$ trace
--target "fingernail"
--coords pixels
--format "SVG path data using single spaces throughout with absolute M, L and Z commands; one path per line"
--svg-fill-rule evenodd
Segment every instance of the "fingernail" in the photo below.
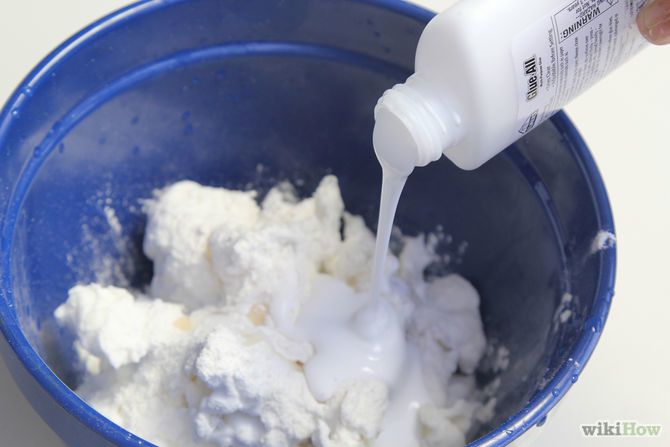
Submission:
M 658 24 L 649 30 L 649 36 L 651 41 L 656 44 L 661 45 L 670 44 L 670 18 L 664 22 Z
M 660 25 L 670 20 L 670 1 L 664 0 L 650 0 L 641 11 L 642 19 L 642 24 L 647 30 L 651 30 Z

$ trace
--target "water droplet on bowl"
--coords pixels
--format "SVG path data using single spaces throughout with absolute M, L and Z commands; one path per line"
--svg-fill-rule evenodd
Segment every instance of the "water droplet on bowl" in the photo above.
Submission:
M 13 109 L 11 112 L 12 117 L 14 118 L 18 118 L 20 115 L 20 110 L 16 109 Z
M 537 427 L 541 427 L 542 426 L 546 423 L 547 417 L 546 415 L 540 419 L 536 425 Z
M 572 383 L 576 383 L 578 381 L 579 375 L 576 374 L 571 377 L 571 381 Z
M 603 327 L 603 323 L 602 319 L 598 317 L 594 317 L 587 322 L 588 325 L 590 325 L 590 329 L 592 333 L 596 333 L 601 332 Z
M 560 389 L 556 388 L 552 390 L 552 394 L 554 397 L 558 397 L 560 394 Z
M 42 145 L 35 147 L 33 151 L 33 154 L 35 158 L 42 158 L 46 153 L 46 147 L 45 149 Z

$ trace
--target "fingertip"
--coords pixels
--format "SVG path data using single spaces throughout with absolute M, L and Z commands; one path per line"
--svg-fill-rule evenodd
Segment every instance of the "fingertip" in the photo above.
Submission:
M 660 45 L 670 44 L 670 0 L 650 0 L 641 10 L 637 18 L 637 26 L 644 37 L 653 44 Z
M 653 44 L 658 45 L 666 45 L 670 44 L 670 21 L 668 23 L 658 26 L 650 30 L 650 40 Z
M 650 41 L 650 37 L 648 32 L 648 28 L 645 24 L 645 9 L 643 8 L 638 15 L 636 20 L 638 28 L 641 33 L 646 39 Z

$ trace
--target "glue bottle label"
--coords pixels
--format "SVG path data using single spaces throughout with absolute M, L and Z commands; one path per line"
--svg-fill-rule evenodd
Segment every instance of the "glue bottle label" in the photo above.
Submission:
M 518 124 L 514 138 L 527 133 L 549 118 L 574 98 L 633 56 L 644 46 L 646 42 L 636 27 L 636 18 L 645 0 L 571 0 L 521 33 L 513 42 L 513 55 L 517 77 L 519 97 Z

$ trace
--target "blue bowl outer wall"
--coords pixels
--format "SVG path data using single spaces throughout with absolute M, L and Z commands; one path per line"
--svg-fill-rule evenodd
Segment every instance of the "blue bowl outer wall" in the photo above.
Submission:
M 148 445 L 142 440 L 113 424 L 86 405 L 55 376 L 32 348 L 20 328 L 10 300 L 3 289 L 3 297 L 8 306 L 0 308 L 0 323 L 7 342 L 1 343 L 3 355 L 23 392 L 46 421 L 71 445 Z M 588 323 L 582 331 L 582 335 L 571 354 L 573 361 L 564 364 L 556 375 L 533 399 L 525 408 L 497 429 L 470 445 L 504 445 L 517 437 L 529 427 L 541 421 L 548 411 L 565 393 L 589 357 L 600 335 L 600 330 L 593 331 Z M 26 99 L 24 94 L 26 87 L 36 88 L 73 50 L 98 34 L 123 26 L 124 20 L 167 6 L 164 2 L 147 1 L 128 7 L 90 26 L 59 48 L 32 72 L 9 101 L 2 114 L 0 121 L 0 143 L 4 140 L 9 124 L 9 115 Z M 600 228 L 613 231 L 612 218 L 605 190 L 597 169 L 582 139 L 562 112 L 553 119 L 553 123 L 570 144 L 574 157 L 582 166 L 583 173 L 590 185 L 592 200 L 596 204 Z M 597 289 L 597 296 L 588 321 L 598 328 L 602 327 L 608 311 L 613 289 L 615 262 L 615 250 L 608 250 L 599 253 L 601 268 Z M 369 2 L 427 22 L 433 15 L 424 10 L 402 3 L 387 1 Z M 11 238 L 3 226 L 2 252 L 8 249 Z

